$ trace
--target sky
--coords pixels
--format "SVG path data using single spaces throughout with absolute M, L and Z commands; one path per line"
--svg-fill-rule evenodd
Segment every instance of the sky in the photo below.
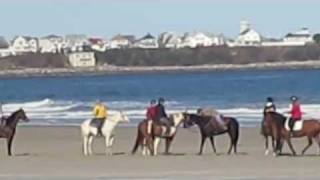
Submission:
M 215 33 L 222 33 L 229 37 L 236 37 L 239 32 L 239 24 L 241 20 L 248 20 L 256 30 L 266 37 L 281 37 L 289 32 L 293 32 L 302 27 L 309 27 L 312 32 L 320 32 L 320 1 L 314 0 L 112 0 L 20 0 L 0 0 L 0 36 L 11 38 L 17 35 L 27 35 L 40 37 L 50 34 L 62 35 L 79 33 L 88 35 L 92 37 L 103 37 L 110 38 L 117 34 L 133 34 L 137 36 L 141 36 L 149 32 L 155 35 L 167 31 L 181 33 L 195 31 L 203 31 Z

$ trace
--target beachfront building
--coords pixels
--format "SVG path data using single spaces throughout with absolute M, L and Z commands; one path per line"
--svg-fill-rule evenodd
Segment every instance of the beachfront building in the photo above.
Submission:
M 53 35 L 50 35 L 43 37 L 39 39 L 39 51 L 42 53 L 60 53 L 65 45 L 64 38 L 61 36 Z
M 312 43 L 313 41 L 313 36 L 310 32 L 308 28 L 301 28 L 301 29 L 293 33 L 288 33 L 283 39 L 283 41 L 289 44 L 296 45 L 301 45 L 303 46 L 307 44 L 308 43 Z
M 101 38 L 89 38 L 88 40 L 90 44 L 92 50 L 97 51 L 103 52 L 107 50 L 109 46 L 109 45 L 105 39 Z
M 134 47 L 146 49 L 152 49 L 157 48 L 159 47 L 157 39 L 149 33 L 143 37 L 135 42 L 134 45 Z
M 88 40 L 86 35 L 78 34 L 74 34 L 70 35 L 66 35 L 65 37 L 65 41 L 64 50 L 68 52 L 79 52 L 83 51 L 85 46 L 89 46 L 90 44 Z
M 5 57 L 9 56 L 14 55 L 14 53 L 11 48 L 9 43 L 4 37 L 0 36 L 0 59 L 1 57 Z
M 222 36 L 217 36 L 211 33 L 194 32 L 192 33 L 185 33 L 183 37 L 182 38 L 182 42 L 177 46 L 180 48 L 189 47 L 191 48 L 200 47 L 219 46 L 224 44 L 225 42 L 225 41 Z
M 12 50 L 17 54 L 32 53 L 34 53 L 38 52 L 39 43 L 37 38 L 33 37 L 25 36 L 17 36 L 12 40 L 11 44 Z
M 182 38 L 178 35 L 172 32 L 163 32 L 165 33 L 161 33 L 158 38 L 158 44 L 160 48 L 177 48 L 180 46 L 178 45 L 182 43 Z
M 73 52 L 68 54 L 69 60 L 70 65 L 73 67 L 92 67 L 96 65 L 96 61 L 95 57 L 94 52 Z
M 260 46 L 262 41 L 262 37 L 257 31 L 252 28 L 251 27 L 250 23 L 246 21 L 242 21 L 240 24 L 240 32 L 234 44 L 234 46 Z
M 131 35 L 123 35 L 119 34 L 115 36 L 111 39 L 109 46 L 112 49 L 119 49 L 128 48 L 132 47 L 135 41 L 135 36 Z

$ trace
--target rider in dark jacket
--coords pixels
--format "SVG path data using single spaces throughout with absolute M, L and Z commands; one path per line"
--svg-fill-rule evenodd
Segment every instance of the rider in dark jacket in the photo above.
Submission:
M 168 135 L 170 132 L 170 123 L 167 115 L 165 110 L 164 103 L 165 102 L 164 98 L 159 98 L 158 103 L 156 107 L 156 121 L 157 121 L 166 126 L 166 134 Z

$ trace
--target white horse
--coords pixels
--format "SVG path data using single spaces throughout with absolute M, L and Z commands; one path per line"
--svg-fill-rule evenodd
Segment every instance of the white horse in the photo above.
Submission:
M 102 135 L 104 136 L 105 140 L 106 151 L 106 155 L 112 155 L 112 147 L 114 139 L 113 131 L 117 124 L 121 122 L 129 122 L 129 118 L 120 111 L 121 112 L 117 112 L 113 115 L 110 115 L 105 121 L 101 129 Z M 81 124 L 81 132 L 83 140 L 83 151 L 84 155 L 92 155 L 92 145 L 93 139 L 98 133 L 98 129 L 95 127 L 90 125 L 91 119 L 88 119 Z

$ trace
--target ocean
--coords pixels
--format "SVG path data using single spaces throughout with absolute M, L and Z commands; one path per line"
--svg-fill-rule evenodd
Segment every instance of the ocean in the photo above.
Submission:
M 9 114 L 19 108 L 24 108 L 31 121 L 27 125 L 51 125 L 55 126 L 66 125 L 78 125 L 84 120 L 92 117 L 92 108 L 97 99 L 102 100 L 109 108 L 111 112 L 121 110 L 125 112 L 131 120 L 129 124 L 123 124 L 123 126 L 134 126 L 145 117 L 145 110 L 151 99 L 165 98 L 167 111 L 171 113 L 183 111 L 193 112 L 200 107 L 214 107 L 225 115 L 236 117 L 240 122 L 241 126 L 258 126 L 262 118 L 262 110 L 267 96 L 273 96 L 280 112 L 285 112 L 289 106 L 289 97 L 294 94 L 301 99 L 302 107 L 306 117 L 320 118 L 320 70 L 240 70 L 231 71 L 201 72 L 178 72 L 164 73 L 156 72 L 152 73 L 100 75 L 92 76 L 51 77 L 17 78 L 8 78 L 0 79 L 0 101 L 4 104 L 3 109 L 5 114 Z

